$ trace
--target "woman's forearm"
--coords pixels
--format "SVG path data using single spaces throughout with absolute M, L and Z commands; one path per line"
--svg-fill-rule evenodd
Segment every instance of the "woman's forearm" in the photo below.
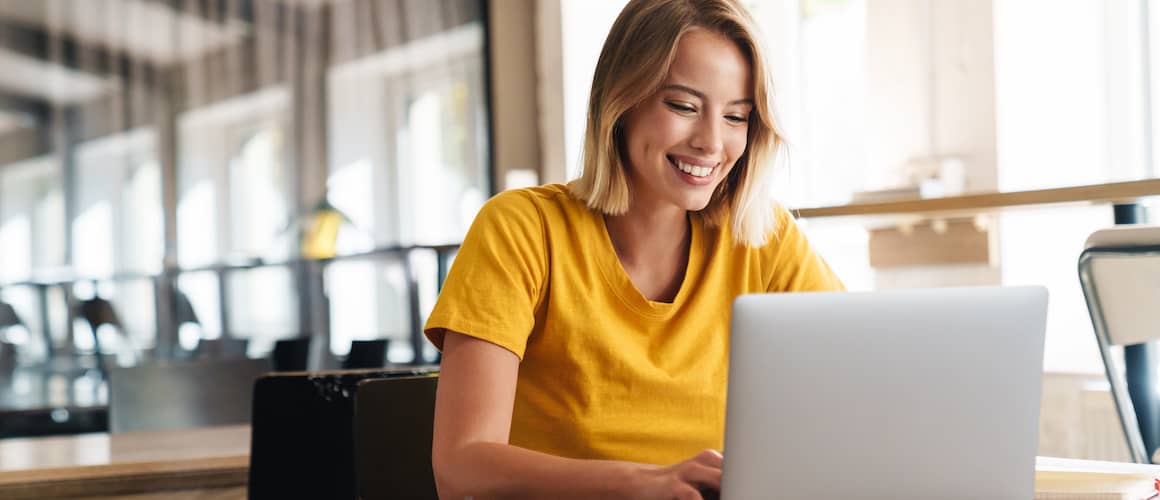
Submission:
M 625 462 L 563 458 L 500 443 L 479 442 L 465 445 L 441 460 L 437 456 L 435 472 L 440 498 L 444 500 L 480 500 L 532 498 L 581 499 L 614 499 L 627 498 L 642 473 L 654 466 Z

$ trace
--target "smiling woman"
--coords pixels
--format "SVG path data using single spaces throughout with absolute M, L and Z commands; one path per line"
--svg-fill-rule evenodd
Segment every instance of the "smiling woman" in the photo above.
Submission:
M 737 159 L 745 152 L 749 117 L 752 106 L 749 66 L 739 48 L 722 35 L 696 28 L 681 38 L 667 81 L 658 93 L 635 107 L 626 117 L 626 132 L 629 163 L 637 167 L 630 172 L 630 184 L 640 187 L 634 192 L 636 205 L 668 203 L 685 210 L 702 210 L 709 204 L 715 188 L 730 174 Z M 682 173 L 674 175 L 674 168 Z
M 574 182 L 504 192 L 489 201 L 475 218 L 426 325 L 427 337 L 444 352 L 436 409 L 433 462 L 439 494 L 447 498 L 701 498 L 702 491 L 718 489 L 721 477 L 729 308 L 740 294 L 841 289 L 843 284 L 812 249 L 788 212 L 767 197 L 765 186 L 781 139 L 770 101 L 769 78 L 750 15 L 733 0 L 635 0 L 628 3 L 609 33 L 596 69 L 591 95 L 582 176 Z

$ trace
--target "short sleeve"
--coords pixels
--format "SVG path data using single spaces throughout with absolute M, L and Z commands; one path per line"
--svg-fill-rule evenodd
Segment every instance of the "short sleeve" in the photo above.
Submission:
M 463 241 L 424 329 L 429 340 L 441 350 L 443 346 L 443 331 L 447 330 L 488 341 L 511 351 L 522 360 L 528 339 L 534 326 L 535 312 L 543 298 L 547 279 L 547 253 L 542 215 L 528 192 L 516 190 L 500 193 L 487 202 L 477 215 Z
M 778 225 L 777 236 L 767 243 L 767 250 L 774 262 L 771 275 L 767 282 L 767 292 L 840 291 L 845 290 L 845 286 L 826 262 L 812 247 L 789 211 L 778 204 L 776 209 Z

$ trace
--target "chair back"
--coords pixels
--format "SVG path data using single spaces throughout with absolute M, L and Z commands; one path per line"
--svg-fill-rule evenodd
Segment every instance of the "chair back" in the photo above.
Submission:
M 271 354 L 271 358 L 273 363 L 273 371 L 282 372 L 293 372 L 306 371 L 312 339 L 311 337 L 297 337 L 297 338 L 277 340 Z
M 437 374 L 426 376 L 363 380 L 359 385 L 355 400 L 355 424 L 356 468 L 359 497 L 364 500 L 399 498 L 438 500 L 432 465 L 432 443 L 435 400 L 438 378 Z
M 216 360 L 237 359 L 243 359 L 247 357 L 248 344 L 248 340 L 228 337 L 223 336 L 215 339 L 201 339 L 198 344 L 194 353 L 194 357 L 198 359 Z
M 270 361 L 263 359 L 146 364 L 132 367 L 111 367 L 108 372 L 109 396 L 109 424 L 111 432 L 123 432 L 185 428 L 248 423 L 251 419 L 251 397 L 255 381 L 270 370 Z
M 12 305 L 2 301 L 0 301 L 0 331 L 8 327 L 20 325 L 24 325 L 23 321 L 20 319 Z
M 351 348 L 347 357 L 342 361 L 342 369 L 372 369 L 385 367 L 387 364 L 387 356 L 389 344 L 388 339 L 375 339 L 371 340 L 355 340 L 351 342 Z
M 1127 364 L 1112 352 L 1115 347 L 1125 347 L 1124 357 L 1137 357 L 1155 348 L 1147 345 L 1160 336 L 1160 291 L 1154 284 L 1160 280 L 1160 226 L 1126 225 L 1096 231 L 1090 235 L 1079 258 L 1078 273 L 1100 352 L 1125 434 L 1132 460 L 1138 463 L 1151 463 L 1151 451 L 1158 443 L 1146 443 L 1142 428 L 1153 434 L 1160 426 L 1160 422 L 1153 422 L 1160 412 L 1160 399 L 1147 388 L 1154 387 L 1154 366 L 1146 366 L 1148 356 L 1143 356 L 1142 363 L 1131 362 L 1141 373 L 1139 379 L 1145 383 L 1141 392 L 1128 386 Z
M 248 491 L 250 499 L 319 498 L 353 500 L 357 498 L 355 459 L 354 403 L 359 382 L 369 379 L 423 375 L 437 369 L 432 367 L 416 367 L 394 370 L 360 370 L 269 374 L 261 378 L 254 386 L 250 461 Z
M 107 324 L 122 329 L 122 323 L 111 302 L 101 297 L 97 296 L 86 300 L 81 301 L 78 305 L 79 316 L 86 320 L 90 325 L 94 333 L 99 326 Z

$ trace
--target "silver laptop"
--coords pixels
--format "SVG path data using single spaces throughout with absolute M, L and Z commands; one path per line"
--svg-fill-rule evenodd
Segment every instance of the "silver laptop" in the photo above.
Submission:
M 733 307 L 722 499 L 728 500 L 809 498 L 1025 500 L 1033 497 L 1047 297 L 1042 287 L 989 287 L 854 293 L 810 293 L 751 295 L 738 298 Z

